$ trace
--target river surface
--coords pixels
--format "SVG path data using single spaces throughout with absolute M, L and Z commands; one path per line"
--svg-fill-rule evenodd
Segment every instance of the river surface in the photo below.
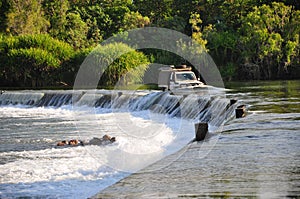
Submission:
M 65 91 L 58 95 L 43 94 L 33 91 L 8 92 L 0 107 L 0 177 L 0 198 L 85 198 L 93 196 L 98 193 L 97 197 L 120 198 L 213 198 L 226 197 L 293 198 L 300 197 L 300 85 L 300 81 L 280 81 L 272 82 L 233 83 L 227 86 L 226 99 L 238 99 L 239 104 L 245 104 L 248 112 L 246 117 L 237 119 L 231 117 L 234 113 L 223 99 L 202 97 L 188 96 L 184 100 L 150 91 L 130 95 L 131 108 L 118 103 L 113 104 L 117 109 L 105 105 L 95 108 L 95 99 L 87 93 L 78 101 L 75 110 L 66 99 Z M 100 137 L 105 134 L 109 134 L 117 137 L 117 142 L 107 146 L 56 147 L 57 140 L 79 138 L 85 141 L 95 137 Z M 198 121 L 208 122 L 210 132 L 204 141 L 190 143 L 194 136 L 194 124 Z M 139 108 L 153 100 L 150 112 L 147 108 Z M 50 97 L 61 97 L 55 103 L 46 99 Z M 177 102 L 181 103 L 180 113 L 178 113 Z M 140 95 L 147 96 L 143 98 L 136 97 Z M 43 104 L 36 102 L 43 99 Z M 9 98 L 11 103 L 7 103 Z
M 203 142 L 193 143 L 186 146 L 183 154 L 170 156 L 147 168 L 124 179 L 99 193 L 97 197 L 112 198 L 116 197 L 143 198 L 257 198 L 296 198 L 300 197 L 300 97 L 300 81 L 283 81 L 281 82 L 263 82 L 239 83 L 228 85 L 232 90 L 227 92 L 227 97 L 238 99 L 248 106 L 248 115 L 244 118 L 233 120 L 226 124 L 221 134 L 207 139 Z M 166 162 L 173 162 L 169 165 L 161 167 L 161 165 L 166 165 Z

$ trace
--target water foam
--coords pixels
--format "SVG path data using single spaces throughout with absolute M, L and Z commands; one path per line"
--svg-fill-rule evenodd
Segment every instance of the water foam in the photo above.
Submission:
M 80 193 L 85 198 L 132 173 L 137 171 L 168 155 L 172 154 L 188 144 L 194 137 L 194 123 L 200 120 L 212 123 L 208 128 L 212 130 L 223 122 L 215 119 L 220 116 L 223 120 L 226 115 L 228 101 L 217 98 L 213 98 L 194 95 L 184 96 L 174 96 L 169 93 L 157 92 L 133 92 L 113 93 L 109 91 L 78 91 L 76 99 L 70 99 L 70 93 L 61 91 L 56 96 L 55 92 L 41 91 L 41 93 L 49 93 L 41 98 L 39 103 L 32 105 L 25 105 L 21 103 L 14 105 L 18 100 L 11 104 L 0 107 L 1 126 L 0 130 L 2 143 L 7 149 L 0 152 L 0 168 L 1 182 L 0 195 L 5 197 L 16 196 L 35 196 L 69 198 L 73 198 L 75 193 Z M 87 141 L 95 137 L 102 137 L 105 133 L 118 138 L 114 144 L 104 147 L 87 145 L 83 147 L 57 148 L 55 145 L 57 141 L 65 139 L 79 139 Z M 47 106 L 39 107 L 38 104 L 43 104 Z M 15 100 L 10 95 L 11 101 Z M 38 144 L 44 146 L 39 148 Z
M 78 193 L 83 199 L 90 196 L 130 174 L 178 150 L 192 139 L 191 130 L 185 130 L 185 135 L 181 134 L 181 119 L 167 117 L 148 111 L 140 111 L 128 113 L 111 110 L 107 112 L 100 108 L 96 109 L 90 107 L 75 111 L 69 106 L 58 108 L 33 107 L 27 108 L 19 106 L 0 107 L 1 117 L 8 119 L 7 125 L 11 127 L 17 119 L 19 131 L 15 131 L 11 128 L 6 130 L 1 129 L 1 137 L 7 134 L 7 141 L 11 140 L 25 146 L 25 151 L 8 151 L 0 153 L 1 162 L 0 167 L 1 181 L 0 196 L 4 197 L 19 196 L 31 196 L 69 198 L 74 198 Z M 117 141 L 112 145 L 103 147 L 90 145 L 66 148 L 55 147 L 55 142 L 60 139 L 68 139 L 75 138 L 87 141 L 93 137 L 100 137 L 107 134 L 117 137 Z M 45 149 L 31 149 L 28 145 L 36 146 L 38 141 L 49 147 Z M 24 133 L 28 135 L 28 140 L 24 143 Z M 74 113 L 81 116 L 74 119 Z

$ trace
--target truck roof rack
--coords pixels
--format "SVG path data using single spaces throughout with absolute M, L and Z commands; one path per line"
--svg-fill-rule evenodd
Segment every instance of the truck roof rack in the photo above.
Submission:
M 180 71 L 191 71 L 192 69 L 192 67 L 185 65 L 178 65 L 180 66 L 175 66 L 175 70 Z
M 158 70 L 165 71 L 191 71 L 192 69 L 192 67 L 185 65 L 173 66 L 175 65 L 169 65 L 171 66 L 162 67 Z

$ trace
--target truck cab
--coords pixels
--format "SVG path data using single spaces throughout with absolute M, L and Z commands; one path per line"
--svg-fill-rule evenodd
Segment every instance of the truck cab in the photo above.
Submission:
M 167 67 L 163 67 L 159 69 L 158 86 L 160 88 L 163 90 L 185 89 L 192 89 L 197 87 L 201 87 L 204 85 L 196 76 L 191 67 L 187 67 L 186 65 L 184 65 L 177 67 L 171 66 Z

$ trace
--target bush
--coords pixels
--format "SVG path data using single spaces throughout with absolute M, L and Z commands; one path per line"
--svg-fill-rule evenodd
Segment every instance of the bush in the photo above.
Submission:
M 90 55 L 89 59 L 92 59 L 98 67 L 97 70 L 99 70 L 102 75 L 99 84 L 103 86 L 112 86 L 118 84 L 122 85 L 135 84 L 141 83 L 145 72 L 147 70 L 149 62 L 148 58 L 141 52 L 136 51 L 127 45 L 123 43 L 114 43 L 101 46 L 97 47 Z M 109 66 L 106 69 L 105 66 Z
M 42 86 L 47 85 L 52 82 L 54 77 L 52 77 L 50 73 L 56 68 L 59 67 L 60 63 L 58 59 L 54 57 L 51 53 L 42 49 L 36 48 L 31 48 L 27 49 L 13 49 L 9 51 L 8 56 L 8 63 L 10 67 L 15 73 L 16 78 L 22 81 L 21 85 L 37 87 L 35 86 Z
M 5 86 L 46 86 L 55 84 L 55 81 L 60 77 L 53 73 L 56 69 L 62 66 L 64 62 L 68 61 L 72 57 L 74 56 L 74 52 L 71 46 L 58 40 L 54 39 L 47 35 L 40 34 L 38 35 L 26 35 L 11 37 L 2 37 L 0 40 L 0 58 L 1 66 L 0 71 L 1 83 L 5 84 Z
M 12 65 L 18 65 L 27 67 L 32 65 L 32 69 L 38 69 L 47 70 L 47 68 L 51 68 L 51 67 L 55 68 L 59 67 L 59 60 L 56 58 L 50 53 L 49 52 L 42 49 L 36 48 L 31 48 L 27 49 L 13 49 L 9 51 L 8 56 L 10 58 Z
M 73 54 L 73 48 L 68 44 L 64 42 L 54 39 L 48 35 L 44 34 L 39 34 L 35 35 L 24 35 L 12 37 L 8 37 L 4 40 L 5 44 L 6 45 L 4 45 L 7 52 L 10 49 L 18 49 L 23 48 L 21 49 L 34 48 L 39 48 L 52 53 L 57 58 L 65 60 L 70 58 Z

